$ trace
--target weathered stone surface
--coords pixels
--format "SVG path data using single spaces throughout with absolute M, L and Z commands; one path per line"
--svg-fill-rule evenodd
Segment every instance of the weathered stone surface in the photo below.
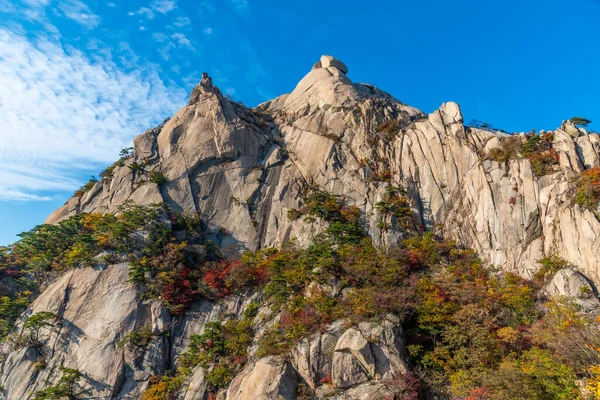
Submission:
M 207 76 L 191 94 L 189 103 L 162 125 L 135 138 L 133 157 L 114 169 L 112 178 L 98 183 L 81 198 L 72 198 L 46 220 L 51 224 L 80 212 L 113 212 L 128 199 L 144 205 L 163 201 L 176 210 L 198 212 L 205 224 L 205 236 L 222 246 L 243 250 L 276 246 L 292 238 L 302 247 L 327 226 L 321 221 L 307 224 L 287 218 L 288 210 L 302 208 L 302 190 L 310 184 L 345 198 L 349 205 L 356 205 L 364 215 L 365 227 L 377 246 L 395 244 L 406 234 L 392 217 L 385 217 L 391 229 L 381 229 L 383 216 L 375 205 L 383 199 L 387 185 L 403 185 L 412 203 L 415 224 L 429 230 L 443 224 L 443 235 L 477 251 L 484 261 L 529 278 L 539 267 L 536 260 L 555 254 L 573 263 L 584 277 L 565 270 L 555 277 L 547 293 L 575 293 L 585 286 L 585 277 L 600 283 L 600 223 L 593 213 L 572 203 L 573 182 L 582 170 L 600 165 L 600 136 L 566 124 L 552 133 L 559 163 L 553 172 L 541 177 L 536 176 L 526 157 L 498 163 L 485 156 L 505 143 L 506 134 L 466 126 L 459 106 L 449 101 L 428 115 L 403 103 L 371 85 L 353 83 L 346 75 L 347 70 L 327 57 L 317 63 L 292 91 L 250 110 L 223 97 Z M 71 274 L 95 298 L 87 297 L 75 285 L 63 317 L 85 332 L 81 333 L 67 323 L 60 333 L 54 365 L 64 358 L 67 366 L 77 366 L 103 385 L 93 388 L 98 396 L 114 391 L 123 396 L 134 396 L 144 388 L 148 374 L 172 367 L 194 333 L 202 333 L 206 322 L 241 315 L 249 296 L 231 297 L 217 304 L 202 300 L 176 323 L 169 343 L 152 341 L 143 357 L 113 348 L 121 336 L 144 323 L 159 331 L 169 326 L 170 318 L 156 306 L 141 302 L 134 289 L 126 284 L 125 266 L 104 269 L 77 270 L 58 280 L 37 301 L 33 310 L 57 310 Z M 341 324 L 296 346 L 290 361 L 300 378 L 312 389 L 325 391 L 323 381 L 332 373 L 334 384 L 347 389 L 342 395 L 380 389 L 371 384 L 407 370 L 399 325 L 390 320 L 375 326 L 361 324 L 346 331 Z M 59 378 L 31 372 L 31 350 L 10 353 L 4 366 L 0 384 L 17 398 L 27 398 L 47 377 L 51 383 Z M 133 162 L 144 163 L 146 171 L 161 171 L 168 181 L 160 186 L 146 181 L 145 174 L 134 174 L 129 167 Z M 578 296 L 586 307 L 594 306 L 595 299 Z M 388 172 L 389 182 L 379 181 L 377 173 Z M 115 317 L 108 317 L 103 302 L 109 304 Z M 21 382 L 33 382 L 27 390 Z M 7 366 L 18 372 L 8 375 Z
M 37 350 L 29 348 L 15 351 L 9 355 L 0 378 L 8 399 L 27 399 L 37 390 L 60 379 L 59 366 L 79 369 L 84 375 L 84 385 L 92 397 L 136 397 L 146 385 L 150 374 L 161 374 L 167 366 L 167 362 L 163 338 L 156 337 L 157 342 L 141 355 L 125 348 L 118 348 L 117 344 L 121 337 L 131 331 L 146 326 L 157 328 L 164 325 L 170 318 L 166 312 L 158 311 L 161 306 L 142 301 L 137 290 L 128 282 L 128 264 L 124 263 L 98 269 L 88 268 L 74 270 L 66 274 L 42 293 L 32 305 L 29 313 L 49 311 L 59 315 L 58 323 L 59 329 L 46 340 L 44 350 L 47 366 L 40 371 L 35 371 L 32 363 L 36 358 Z M 156 321 L 157 317 L 166 321 Z
M 375 207 L 385 190 L 386 183 L 373 180 L 374 168 L 390 170 L 392 184 L 404 184 L 412 201 L 415 220 L 428 229 L 442 223 L 447 236 L 475 249 L 486 261 L 527 277 L 539 267 L 536 260 L 555 253 L 578 265 L 580 271 L 598 283 L 600 224 L 593 215 L 572 205 L 568 195 L 572 180 L 583 170 L 600 164 L 600 140 L 598 134 L 572 135 L 564 130 L 569 123 L 554 132 L 554 145 L 561 163 L 553 174 L 536 178 L 527 159 L 513 160 L 505 164 L 485 159 L 485 154 L 501 145 L 503 134 L 475 128 L 466 129 L 459 106 L 449 101 L 428 116 L 372 86 L 352 83 L 339 69 L 326 66 L 332 59 L 325 57 L 318 68 L 311 71 L 300 81 L 293 92 L 249 110 L 225 99 L 217 91 L 199 90 L 197 100 L 177 113 L 158 130 L 151 130 L 135 140 L 135 160 L 151 159 L 148 169 L 159 169 L 169 181 L 159 187 L 146 183 L 138 185 L 145 177 L 132 175 L 127 165 L 116 168 L 111 182 L 100 182 L 81 199 L 72 199 L 48 218 L 50 224 L 81 211 L 115 211 L 117 206 L 128 199 L 145 204 L 162 200 L 178 210 L 198 211 L 206 222 L 207 235 L 221 245 L 252 249 L 279 244 L 292 237 L 304 246 L 323 226 L 317 222 L 311 227 L 287 219 L 287 210 L 301 206 L 300 195 L 303 185 L 315 184 L 332 193 L 342 195 L 364 213 L 368 231 L 377 244 L 393 244 L 403 237 L 397 228 L 383 231 L 378 227 L 381 217 Z M 384 140 L 377 127 L 392 120 L 396 121 L 399 132 Z
M 182 394 L 184 400 L 202 400 L 206 397 L 207 391 L 207 383 L 205 379 L 205 371 L 201 366 L 197 366 L 193 371 L 191 376 L 184 386 L 185 388 Z
M 369 382 L 362 384 L 328 398 L 334 400 L 386 400 L 400 398 L 397 393 L 385 386 L 384 384 L 375 382 Z
M 315 334 L 309 339 L 302 340 L 295 348 L 292 352 L 292 364 L 303 382 L 313 389 L 316 389 L 319 385 L 327 384 L 331 381 L 332 367 L 332 360 L 334 353 L 336 344 L 340 336 L 345 330 L 343 321 L 337 321 L 329 326 L 326 332 L 322 334 Z
M 332 376 L 332 380 L 335 386 L 342 388 L 347 388 L 375 377 L 375 363 L 372 351 L 368 342 L 359 329 L 355 328 L 350 328 L 339 339 L 336 345 L 333 357 Z
M 276 357 L 267 357 L 259 360 L 254 364 L 247 366 L 242 373 L 235 377 L 227 391 L 226 400 L 253 400 L 258 399 L 271 400 L 292 400 L 296 398 L 296 374 L 288 363 Z
M 348 72 L 348 67 L 341 61 L 332 56 L 327 55 L 323 55 L 320 59 L 320 66 L 323 68 L 335 67 L 345 74 L 349 73 Z M 316 66 L 318 64 L 315 64 L 315 68 Z
M 381 324 L 369 322 L 360 323 L 357 327 L 350 328 L 341 335 L 336 344 L 332 362 L 332 381 L 335 386 L 341 388 L 348 388 L 369 380 L 388 380 L 406 373 L 408 369 L 406 363 L 407 355 L 401 338 L 402 332 L 397 317 L 388 317 L 395 322 L 385 320 Z
M 596 288 L 585 276 L 570 268 L 566 268 L 557 272 L 544 289 L 545 293 L 550 296 L 564 296 L 572 298 L 579 304 L 586 309 L 594 309 L 600 307 L 600 302 L 597 297 L 597 292 Z

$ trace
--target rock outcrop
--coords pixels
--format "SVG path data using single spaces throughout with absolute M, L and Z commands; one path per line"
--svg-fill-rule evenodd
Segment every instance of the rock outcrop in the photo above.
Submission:
M 559 272 L 545 289 L 548 294 L 574 296 L 586 307 L 597 307 L 593 282 L 600 283 L 600 222 L 593 213 L 571 202 L 573 183 L 580 171 L 600 165 L 600 137 L 566 123 L 552 134 L 552 145 L 559 160 L 551 172 L 538 177 L 529 159 L 521 157 L 498 161 L 487 155 L 505 145 L 507 136 L 494 130 L 466 127 L 458 104 L 450 102 L 428 115 L 370 85 L 351 82 L 345 63 L 325 55 L 291 92 L 251 109 L 224 98 L 206 74 L 191 94 L 189 104 L 160 126 L 135 137 L 133 156 L 117 163 L 108 175 L 82 196 L 72 198 L 46 220 L 52 224 L 81 212 L 117 212 L 120 205 L 128 201 L 144 205 L 164 202 L 177 211 L 199 213 L 206 238 L 235 251 L 277 246 L 291 239 L 304 246 L 326 226 L 320 223 L 306 224 L 288 218 L 289 210 L 301 208 L 303 189 L 311 185 L 343 197 L 361 210 L 366 230 L 377 245 L 391 245 L 403 238 L 400 222 L 375 206 L 385 199 L 387 186 L 403 185 L 411 201 L 414 222 L 420 229 L 437 230 L 478 252 L 485 261 L 529 278 L 538 268 L 537 260 L 555 254 L 578 266 L 578 272 L 568 269 Z M 31 347 L 9 350 L 0 372 L 0 384 L 7 399 L 29 399 L 36 390 L 58 381 L 60 365 L 79 369 L 84 374 L 86 388 L 94 398 L 134 399 L 147 387 L 149 378 L 175 367 L 192 334 L 203 333 L 207 322 L 241 317 L 246 306 L 257 298 L 243 295 L 229 297 L 218 303 L 202 300 L 176 320 L 159 303 L 143 300 L 134 286 L 127 282 L 127 264 L 73 270 L 51 285 L 36 301 L 28 312 L 52 311 L 65 323 L 44 341 L 48 366 L 41 371 L 34 366 L 41 350 Z M 254 359 L 219 396 L 224 399 L 295 398 L 300 386 L 321 398 L 346 399 L 386 398 L 392 393 L 385 383 L 408 370 L 400 320 L 390 315 L 377 324 L 364 322 L 351 327 L 339 320 L 297 345 L 286 360 L 274 357 Z M 206 398 L 206 372 L 197 366 L 189 378 L 180 397 L 186 400 Z M 142 351 L 116 345 L 127 333 L 144 326 L 154 333 L 150 344 Z M 158 183 L 147 177 L 158 172 L 165 178 Z
M 60 377 L 59 367 L 77 368 L 82 372 L 88 395 L 92 398 L 136 398 L 147 387 L 150 376 L 161 374 L 169 368 L 168 355 L 168 343 L 162 333 L 170 330 L 170 316 L 160 303 L 143 301 L 134 286 L 128 283 L 128 265 L 124 263 L 104 267 L 77 269 L 69 272 L 45 290 L 32 305 L 28 313 L 49 312 L 56 314 L 59 322 L 58 327 L 45 340 L 42 348 L 26 347 L 10 353 L 1 370 L 0 384 L 8 394 L 8 399 L 28 399 L 37 391 L 48 385 L 56 383 Z M 118 342 L 128 333 L 145 326 L 155 335 L 143 354 L 118 346 Z M 45 368 L 36 367 L 36 361 L 45 362 Z
M 292 238 L 305 245 L 319 228 L 310 229 L 287 219 L 287 210 L 301 206 L 301 189 L 310 184 L 344 197 L 363 211 L 370 235 L 380 244 L 391 244 L 400 238 L 394 231 L 377 228 L 382 216 L 375 208 L 389 184 L 402 184 L 413 201 L 414 218 L 425 229 L 442 226 L 446 235 L 476 250 L 488 262 L 529 277 L 538 267 L 537 260 L 551 254 L 560 255 L 578 266 L 581 271 L 596 282 L 600 282 L 600 223 L 592 213 L 572 204 L 569 195 L 573 180 L 583 169 L 600 165 L 600 139 L 598 134 L 575 135 L 569 122 L 553 133 L 553 145 L 561 162 L 554 173 L 538 177 L 527 158 L 498 162 L 484 156 L 502 145 L 503 134 L 489 130 L 465 127 L 459 105 L 447 102 L 428 116 L 372 86 L 350 82 L 344 64 L 329 56 L 324 57 L 298 84 L 292 93 L 260 105 L 252 110 L 224 99 L 206 76 L 192 93 L 190 103 L 159 128 L 140 135 L 134 141 L 134 157 L 115 169 L 112 179 L 99 182 L 81 198 L 73 198 L 49 217 L 47 222 L 54 223 L 77 212 L 92 211 L 115 211 L 117 206 L 127 200 L 145 204 L 164 202 L 179 210 L 199 212 L 206 222 L 206 233 L 221 245 L 252 249 L 276 245 Z M 133 163 L 144 164 L 146 173 L 159 170 L 166 178 L 166 183 L 156 185 L 128 167 Z
M 600 302 L 597 291 L 596 286 L 591 282 L 585 276 L 570 268 L 566 268 L 557 272 L 546 286 L 544 290 L 546 295 L 553 297 L 560 296 L 566 297 L 572 299 L 585 310 L 596 309 L 600 307 Z
M 248 304 L 262 300 L 259 295 L 235 295 L 216 303 L 205 300 L 200 301 L 180 319 L 172 318 L 160 303 L 143 301 L 136 286 L 127 282 L 128 265 L 124 263 L 104 267 L 79 269 L 68 273 L 48 288 L 33 304 L 28 314 L 48 311 L 56 314 L 59 328 L 43 340 L 43 347 L 12 348 L 6 343 L 4 351 L 9 355 L 0 368 L 1 399 L 31 399 L 36 391 L 58 382 L 61 367 L 74 368 L 83 373 L 82 387 L 86 398 L 111 399 L 136 399 L 148 386 L 152 375 L 161 375 L 177 366 L 177 356 L 187 349 L 191 334 L 201 334 L 209 322 L 241 318 Z M 223 393 L 225 400 L 275 399 L 295 399 L 300 383 L 319 397 L 328 397 L 333 393 L 339 398 L 355 399 L 372 398 L 373 393 L 391 393 L 385 383 L 407 372 L 406 355 L 399 318 L 389 315 L 380 323 L 363 323 L 345 328 L 346 321 L 335 321 L 325 331 L 301 342 L 290 354 L 290 361 L 272 356 L 257 359 L 242 370 Z M 180 395 L 183 400 L 205 399 L 207 395 L 206 371 L 198 365 L 185 383 Z M 152 334 L 152 339 L 143 346 L 130 347 L 118 343 L 129 333 L 145 326 Z M 269 323 L 257 316 L 257 338 Z M 43 359 L 44 367 L 35 366 Z

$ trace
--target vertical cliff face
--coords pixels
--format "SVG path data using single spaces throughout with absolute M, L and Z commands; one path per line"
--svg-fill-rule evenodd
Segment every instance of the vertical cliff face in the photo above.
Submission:
M 537 260 L 554 254 L 574 264 L 579 272 L 564 269 L 547 288 L 549 294 L 577 295 L 581 288 L 594 290 L 589 281 L 600 282 L 600 223 L 593 212 L 573 202 L 573 189 L 580 172 L 600 165 L 600 137 L 567 123 L 543 136 L 545 162 L 519 151 L 534 136 L 507 135 L 488 128 L 466 127 L 458 104 L 446 103 L 428 116 L 370 85 L 350 82 L 345 64 L 326 56 L 299 82 L 294 91 L 251 109 L 223 97 L 207 75 L 193 91 L 188 105 L 158 127 L 135 137 L 133 154 L 118 161 L 103 174 L 103 178 L 81 196 L 72 198 L 46 220 L 53 224 L 82 212 L 115 213 L 126 201 L 144 205 L 164 203 L 178 212 L 199 214 L 205 238 L 234 251 L 262 249 L 293 240 L 304 247 L 327 226 L 322 220 L 308 223 L 289 217 L 289 212 L 303 207 L 307 187 L 342 196 L 347 204 L 360 208 L 362 225 L 377 246 L 393 245 L 406 236 L 402 221 L 381 209 L 391 186 L 403 186 L 411 203 L 413 226 L 420 230 L 434 230 L 476 251 L 487 262 L 529 278 L 539 267 Z M 259 304 L 259 310 L 252 320 L 255 331 L 254 344 L 282 315 L 267 315 L 264 293 L 239 293 L 218 301 L 200 300 L 181 316 L 174 317 L 160 302 L 149 300 L 128 279 L 129 263 L 107 264 L 99 261 L 94 268 L 73 269 L 48 287 L 23 317 L 48 310 L 64 322 L 44 339 L 46 366 L 37 365 L 40 349 L 28 346 L 16 350 L 5 344 L 6 359 L 0 365 L 1 399 L 31 399 L 36 391 L 60 381 L 60 366 L 79 368 L 90 398 L 135 399 L 148 387 L 151 377 L 176 368 L 193 335 L 204 332 L 209 322 L 242 319 L 249 304 Z M 251 360 L 219 395 L 223 399 L 296 398 L 302 384 L 317 398 L 346 399 L 389 398 L 399 395 L 388 384 L 408 370 L 406 340 L 399 316 L 390 314 L 374 322 L 349 323 L 337 320 L 318 333 L 302 339 L 285 357 L 260 357 L 255 344 L 248 350 Z M 177 396 L 184 400 L 208 399 L 206 370 L 198 365 L 192 370 Z M 127 334 L 147 326 L 151 333 L 142 347 L 118 346 Z M 323 290 L 336 292 L 335 284 L 321 284 Z M 586 306 L 596 306 L 595 299 L 586 299 Z
M 142 204 L 165 202 L 175 209 L 201 213 L 208 235 L 222 246 L 254 249 L 277 245 L 292 238 L 305 245 L 323 227 L 306 225 L 288 220 L 287 211 L 301 207 L 301 190 L 310 184 L 343 197 L 361 209 L 369 234 L 380 244 L 394 243 L 400 237 L 394 220 L 381 224 L 386 217 L 374 207 L 383 198 L 387 185 L 403 185 L 412 199 L 415 220 L 424 230 L 442 226 L 447 236 L 475 249 L 486 261 L 528 277 L 537 268 L 536 260 L 552 254 L 559 255 L 574 263 L 591 278 L 598 282 L 600 224 L 591 212 L 573 204 L 570 191 L 579 172 L 600 164 L 600 140 L 597 134 L 590 134 L 567 123 L 552 133 L 552 147 L 559 162 L 551 169 L 538 176 L 528 158 L 518 157 L 497 161 L 488 155 L 505 147 L 506 135 L 489 129 L 466 128 L 458 104 L 446 103 L 428 116 L 370 85 L 352 83 L 341 68 L 317 65 L 298 84 L 294 91 L 251 109 L 225 99 L 207 78 L 193 91 L 190 102 L 163 125 L 138 136 L 134 142 L 134 155 L 115 168 L 110 178 L 104 179 L 81 197 L 73 198 L 48 218 L 50 224 L 78 212 L 111 211 L 127 200 Z M 151 182 L 148 175 L 158 171 L 167 179 L 159 184 Z

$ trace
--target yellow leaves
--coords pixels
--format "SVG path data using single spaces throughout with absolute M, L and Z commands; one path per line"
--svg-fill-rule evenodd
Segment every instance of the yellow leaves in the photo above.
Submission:
M 564 331 L 572 327 L 579 327 L 584 326 L 586 322 L 584 317 L 579 313 L 578 306 L 570 299 L 566 297 L 559 297 L 551 300 L 545 304 L 548 310 L 547 316 L 546 318 L 555 326 Z
M 497 334 L 498 338 L 502 341 L 508 344 L 515 344 L 518 340 L 520 335 L 518 331 L 515 329 L 511 327 L 505 327 L 498 329 Z
M 453 395 L 459 397 L 464 397 L 468 395 L 472 388 L 476 386 L 473 373 L 467 370 L 459 370 L 449 375 L 449 379 L 451 384 L 451 390 Z
M 594 399 L 600 399 L 600 365 L 598 365 L 589 367 L 588 371 L 591 376 L 587 381 L 586 386 L 586 390 L 588 390 Z
M 73 265 L 79 262 L 85 261 L 90 255 L 90 247 L 88 244 L 81 242 L 77 242 L 67 250 L 64 256 L 65 263 L 69 265 Z
M 96 229 L 96 225 L 103 219 L 103 215 L 99 213 L 87 213 L 82 215 L 81 222 L 85 229 L 86 229 L 91 231 Z

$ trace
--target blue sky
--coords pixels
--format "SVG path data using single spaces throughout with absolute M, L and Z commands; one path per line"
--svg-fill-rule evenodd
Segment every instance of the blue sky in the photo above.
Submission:
M 133 137 L 163 120 L 186 103 L 188 94 L 205 70 L 223 91 L 251 106 L 291 90 L 321 54 L 332 54 L 347 63 L 351 80 L 374 84 L 406 103 L 430 113 L 447 100 L 459 102 L 467 120 L 475 118 L 513 132 L 556 128 L 562 120 L 578 115 L 600 122 L 600 77 L 598 73 L 600 60 L 600 0 L 492 1 L 345 1 L 189 0 L 111 1 L 97 0 L 0 0 L 0 245 L 15 241 L 17 233 L 39 224 L 83 183 L 117 158 L 119 149 L 130 144 Z

